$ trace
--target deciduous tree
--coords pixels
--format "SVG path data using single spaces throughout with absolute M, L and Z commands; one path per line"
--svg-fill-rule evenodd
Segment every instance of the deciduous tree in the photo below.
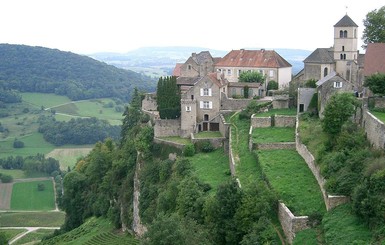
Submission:
M 376 9 L 368 13 L 365 18 L 363 23 L 364 23 L 365 28 L 363 32 L 363 36 L 362 38 L 364 43 L 363 47 L 366 48 L 369 43 L 384 43 L 385 41 L 385 6 L 384 6 L 377 10 L 378 9 Z

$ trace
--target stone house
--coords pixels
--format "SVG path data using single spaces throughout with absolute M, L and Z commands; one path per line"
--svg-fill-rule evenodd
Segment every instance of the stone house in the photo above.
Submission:
M 362 72 L 364 64 L 364 59 L 365 55 L 359 53 L 357 31 L 358 25 L 347 15 L 346 15 L 334 25 L 334 43 L 332 48 L 318 48 L 307 57 L 304 61 L 304 69 L 295 76 L 298 81 L 303 82 L 311 79 L 320 80 L 329 74 L 334 71 L 341 77 L 354 84 L 357 89 L 362 90 L 362 81 L 363 79 Z
M 266 76 L 265 86 L 271 79 L 279 83 L 279 89 L 286 88 L 291 80 L 292 72 L 292 66 L 286 60 L 273 50 L 267 50 L 263 49 L 259 50 L 248 50 L 242 49 L 240 50 L 232 50 L 215 64 L 215 68 L 217 72 L 223 74 L 225 78 L 229 81 L 229 87 L 238 82 L 238 79 L 241 72 L 250 71 L 257 71 Z M 262 95 L 260 91 L 253 90 L 251 95 Z M 233 92 L 237 93 L 236 86 Z
M 323 112 L 328 101 L 330 97 L 336 93 L 349 92 L 354 93 L 354 85 L 350 82 L 339 75 L 334 71 L 329 74 L 321 79 L 322 80 L 317 81 L 316 86 L 317 84 L 318 101 L 319 117 L 323 119 Z
M 364 77 L 367 77 L 377 73 L 381 73 L 385 74 L 385 43 L 369 43 L 366 50 L 363 73 Z M 364 93 L 366 96 L 371 95 L 369 91 L 368 93 Z
M 176 73 L 180 77 L 203 77 L 209 73 L 214 72 L 214 64 L 215 62 L 209 51 L 203 51 L 199 53 L 198 54 L 194 53 L 188 58 L 186 62 L 180 65 L 177 64 L 176 68 L 177 67 L 179 66 L 179 73 L 180 74 Z

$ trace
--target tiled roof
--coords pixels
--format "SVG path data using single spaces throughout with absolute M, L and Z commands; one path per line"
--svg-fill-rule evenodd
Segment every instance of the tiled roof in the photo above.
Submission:
M 342 19 L 335 24 L 334 27 L 358 27 L 358 25 L 347 15 L 345 15 Z
M 176 63 L 175 67 L 173 71 L 172 76 L 174 76 L 179 77 L 181 74 L 181 65 L 182 67 L 183 63 Z
M 199 77 L 178 77 L 177 80 L 177 85 L 187 85 L 192 86 L 201 78 Z
M 334 59 L 333 57 L 332 50 L 329 48 L 318 48 L 308 56 L 304 61 L 304 63 L 314 63 L 329 64 L 334 63 Z
M 327 81 L 328 81 L 337 75 L 335 71 L 330 72 L 329 74 L 318 81 L 316 83 L 317 86 L 321 86 L 322 85 Z
M 216 66 L 221 67 L 244 67 L 277 68 L 289 67 L 293 66 L 289 63 L 277 53 L 273 50 L 263 50 L 265 49 L 257 50 L 246 50 L 243 49 L 239 50 L 233 50 L 231 51 L 219 61 L 216 64 Z
M 218 74 L 216 73 L 209 73 L 208 76 L 212 81 L 220 87 L 221 87 L 227 84 L 227 80 L 222 77 L 221 79 L 218 79 Z
M 378 72 L 381 73 L 385 73 L 385 43 L 369 43 L 366 50 L 364 62 L 364 74 L 365 76 L 369 76 L 373 74 Z

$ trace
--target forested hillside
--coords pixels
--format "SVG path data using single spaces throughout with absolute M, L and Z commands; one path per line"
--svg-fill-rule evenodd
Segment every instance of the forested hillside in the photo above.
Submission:
M 67 96 L 73 100 L 108 97 L 117 97 L 127 101 L 129 100 L 134 87 L 144 91 L 153 91 L 155 88 L 155 81 L 150 78 L 128 70 L 120 69 L 88 57 L 75 54 L 70 52 L 66 52 L 42 47 L 34 47 L 23 45 L 0 44 L 0 87 L 7 89 L 14 89 L 24 92 L 33 92 L 54 93 Z

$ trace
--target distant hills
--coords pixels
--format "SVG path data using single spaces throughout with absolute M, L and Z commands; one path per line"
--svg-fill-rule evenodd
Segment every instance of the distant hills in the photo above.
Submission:
M 74 53 L 41 47 L 35 47 L 23 45 L 0 44 L 0 88 L 11 89 L 15 89 L 24 92 L 32 92 L 55 93 L 61 95 L 65 95 L 74 100 L 107 97 L 117 97 L 127 101 L 129 100 L 134 87 L 146 91 L 155 91 L 157 80 L 129 70 L 121 69 L 116 67 L 83 55 L 79 55 Z
M 168 47 L 147 47 L 141 48 L 125 53 L 100 53 L 90 54 L 89 56 L 112 65 L 122 68 L 131 70 L 155 77 L 169 75 L 171 75 L 176 63 L 183 63 L 190 57 L 193 52 L 209 51 L 215 57 L 222 57 L 230 51 L 210 49 L 199 47 L 185 47 L 172 46 Z M 289 62 L 293 67 L 293 74 L 298 73 L 303 67 L 303 60 L 313 51 L 298 49 L 273 49 Z M 255 48 L 245 48 L 248 49 L 257 49 Z

